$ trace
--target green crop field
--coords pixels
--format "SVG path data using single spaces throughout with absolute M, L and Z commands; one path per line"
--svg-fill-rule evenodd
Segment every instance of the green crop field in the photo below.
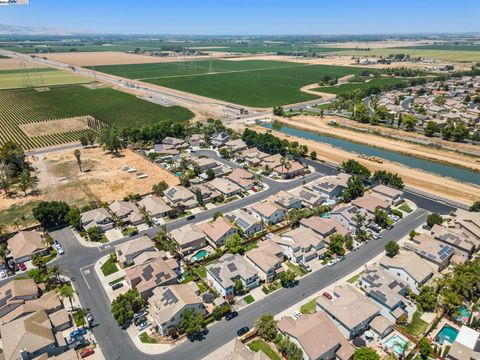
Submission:
M 53 69 L 40 69 L 14 70 L 4 70 L 0 71 L 0 89 L 9 89 L 33 86 L 34 87 L 60 85 L 84 83 L 91 81 L 88 79 L 65 71 L 61 71 Z
M 348 67 L 321 65 L 310 65 L 287 62 L 257 60 L 253 61 L 239 61 L 217 60 L 212 62 L 212 73 L 209 73 L 209 61 L 203 61 L 195 63 L 173 63 L 105 66 L 94 67 L 98 71 L 130 78 L 187 92 L 242 105 L 256 107 L 266 107 L 289 104 L 317 99 L 317 96 L 301 92 L 300 88 L 306 85 L 318 82 L 325 74 L 341 77 L 346 75 L 359 73 L 364 69 Z
M 152 125 L 162 120 L 185 121 L 193 117 L 193 113 L 183 107 L 165 107 L 142 100 L 132 95 L 117 91 L 110 88 L 90 89 L 80 85 L 52 87 L 50 91 L 40 92 L 30 89 L 0 90 L 0 97 L 0 145 L 9 140 L 15 141 L 27 149 L 43 147 L 76 141 L 86 130 L 41 136 L 30 137 L 22 131 L 20 125 L 70 117 L 84 116 L 89 115 L 107 124 L 115 125 L 119 127 L 141 127 L 145 125 Z
M 480 51 L 480 45 L 478 44 L 473 45 L 463 44 L 434 44 L 430 45 L 424 45 L 412 47 L 415 49 L 436 50 L 443 50 L 462 51 Z
M 375 78 L 367 82 L 363 83 L 349 83 L 343 84 L 336 86 L 331 86 L 319 87 L 312 90 L 329 93 L 338 94 L 349 92 L 356 89 L 365 89 L 377 86 L 380 87 L 388 85 L 393 85 L 401 83 L 405 81 L 405 79 L 392 77 L 386 78 Z
M 447 60 L 464 62 L 475 61 L 480 61 L 480 51 L 454 50 L 429 49 L 413 48 L 386 48 L 382 49 L 373 49 L 365 51 L 347 51 L 342 54 L 347 55 L 374 56 L 381 56 L 385 57 L 391 54 L 407 54 L 413 57 L 421 57 L 429 59 Z

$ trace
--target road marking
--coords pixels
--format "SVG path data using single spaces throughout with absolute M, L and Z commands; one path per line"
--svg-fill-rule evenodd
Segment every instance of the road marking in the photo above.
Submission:
M 90 267 L 95 264 L 92 264 L 85 266 L 81 268 L 80 269 L 82 276 L 89 290 L 91 290 L 91 288 L 88 281 L 86 277 L 87 274 L 88 276 L 91 272 L 91 270 L 87 269 L 86 268 Z

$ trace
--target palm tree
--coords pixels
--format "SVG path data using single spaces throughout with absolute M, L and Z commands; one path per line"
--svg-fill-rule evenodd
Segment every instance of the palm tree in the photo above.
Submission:
M 77 161 L 77 163 L 79 167 L 80 172 L 82 172 L 81 161 L 81 153 L 79 149 L 75 149 L 74 151 L 74 155 Z
M 56 289 L 56 290 L 60 297 L 63 298 L 68 298 L 70 303 L 70 306 L 73 307 L 72 298 L 75 293 L 75 292 L 72 286 L 68 283 L 65 283 Z
M 20 226 L 21 222 L 20 219 L 15 219 L 13 223 L 14 227 L 18 230 L 16 231 L 20 231 Z
M 54 265 L 50 267 L 49 266 L 48 271 L 47 269 L 49 275 L 53 277 L 57 280 L 59 280 L 59 277 L 61 273 L 60 269 L 58 265 Z

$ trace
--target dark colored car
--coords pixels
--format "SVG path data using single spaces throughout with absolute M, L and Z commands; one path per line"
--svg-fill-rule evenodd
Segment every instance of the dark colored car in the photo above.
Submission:
M 250 328 L 246 326 L 244 327 L 243 327 L 238 330 L 237 331 L 237 335 L 240 337 L 244 335 L 249 332 Z
M 139 234 L 139 231 L 137 230 L 133 230 L 127 235 L 130 237 L 132 237 Z
M 95 353 L 94 349 L 87 349 L 83 350 L 80 354 L 80 355 L 82 359 L 94 354 Z
M 191 220 L 195 219 L 195 215 L 190 215 L 185 219 L 190 220 Z
M 75 350 L 78 350 L 83 348 L 91 344 L 90 343 L 88 340 L 84 339 L 79 339 L 81 340 L 76 340 L 73 344 Z
M 227 321 L 232 319 L 238 316 L 238 312 L 236 311 L 232 311 L 234 312 L 230 312 L 225 315 L 225 318 Z
M 332 296 L 327 292 L 323 292 L 322 295 L 323 296 L 329 300 L 332 300 Z
M 22 262 L 18 264 L 18 266 L 21 271 L 25 271 L 27 269 L 25 264 Z
M 122 282 L 118 282 L 120 283 L 116 283 L 111 286 L 112 290 L 114 290 L 114 291 L 123 287 L 124 286 Z

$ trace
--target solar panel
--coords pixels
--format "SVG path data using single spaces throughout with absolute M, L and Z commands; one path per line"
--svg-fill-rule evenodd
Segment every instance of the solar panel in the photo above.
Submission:
M 243 229 L 244 229 L 248 228 L 249 224 L 243 219 L 241 218 L 237 218 L 236 221 L 239 226 Z
M 235 264 L 233 263 L 229 263 L 227 266 L 227 267 L 231 273 L 232 272 L 237 271 L 237 268 Z
M 150 265 L 146 267 L 145 267 L 142 274 L 143 274 L 143 276 L 148 282 L 152 277 L 153 271 L 154 271 L 152 267 Z
M 178 298 L 175 296 L 171 290 L 172 289 L 167 289 L 163 294 L 163 303 L 166 305 L 176 304 L 178 302 Z

